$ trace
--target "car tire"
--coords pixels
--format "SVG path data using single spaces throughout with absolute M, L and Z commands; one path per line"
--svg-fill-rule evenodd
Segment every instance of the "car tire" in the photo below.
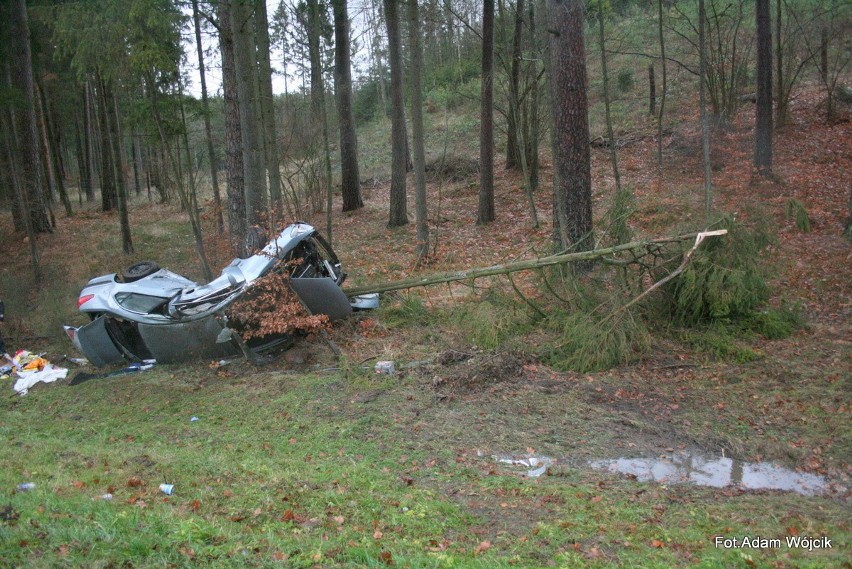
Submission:
M 123 281 L 127 283 L 134 282 L 146 277 L 160 270 L 159 266 L 156 262 L 150 261 L 143 261 L 132 265 L 124 269 L 121 274 Z

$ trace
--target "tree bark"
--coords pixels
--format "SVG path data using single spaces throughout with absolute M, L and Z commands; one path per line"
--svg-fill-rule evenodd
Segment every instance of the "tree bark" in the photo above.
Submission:
M 539 74 L 537 62 L 538 57 L 533 57 L 529 63 L 530 68 L 528 77 L 531 82 L 528 113 L 530 126 L 529 130 L 530 136 L 526 143 L 527 151 L 527 160 L 530 172 L 529 176 L 530 190 L 536 190 L 539 185 L 539 143 L 540 135 L 539 112 Z M 535 5 L 538 0 L 531 0 L 529 6 L 529 41 L 532 53 L 537 53 L 536 48 L 537 41 L 535 16 Z
M 513 31 L 509 88 L 509 112 L 507 116 L 507 132 L 506 169 L 514 169 L 520 165 L 520 153 L 524 151 L 519 142 L 517 134 L 522 127 L 519 123 L 521 99 L 520 94 L 520 73 L 522 54 L 522 41 L 524 0 L 516 0 Z
M 112 154 L 112 174 L 115 180 L 115 204 L 118 212 L 123 252 L 127 255 L 134 253 L 134 248 L 131 235 L 127 202 L 127 195 L 125 179 L 123 169 L 122 154 L 120 150 L 120 140 L 118 122 L 119 121 L 117 104 L 110 83 L 105 83 L 104 92 L 107 109 L 106 118 L 109 128 L 109 136 L 107 140 L 108 152 Z
M 610 157 L 617 192 L 621 192 L 621 182 L 617 159 L 616 144 L 611 116 L 609 78 L 607 63 L 604 16 L 604 4 L 603 0 L 598 0 L 599 43 L 601 58 L 601 63 L 603 82 L 603 94 L 605 106 L 605 120 L 606 124 Z
M 482 37 L 480 123 L 480 182 L 478 212 L 476 224 L 483 225 L 494 221 L 496 217 L 495 209 L 493 180 L 494 170 L 493 111 L 493 62 L 494 40 L 494 0 L 483 0 L 483 28 Z
M 258 88 L 256 51 L 251 10 L 251 0 L 231 0 L 231 24 L 237 96 L 240 118 L 243 163 L 245 183 L 246 223 L 250 226 L 258 224 L 260 220 L 260 212 L 264 210 L 266 205 L 266 188 L 262 132 L 258 100 Z
M 398 10 L 399 0 L 384 0 L 384 7 L 388 36 L 388 46 L 391 77 L 392 156 L 392 174 L 390 196 L 389 227 L 396 227 L 405 225 L 409 222 L 407 214 L 406 178 L 407 166 L 407 135 L 404 112 L 403 73 L 402 51 Z
M 272 74 L 270 56 L 269 24 L 265 1 L 255 2 L 255 33 L 257 41 L 257 56 L 259 75 L 259 106 L 262 123 L 263 142 L 265 162 L 269 186 L 270 198 L 273 205 L 279 209 L 282 207 L 282 184 L 279 166 L 280 158 L 276 135 L 276 126 L 272 85 Z
M 209 104 L 206 80 L 206 72 L 203 46 L 201 38 L 201 24 L 198 6 L 198 0 L 192 0 L 192 6 L 194 27 L 199 69 L 203 116 L 208 157 L 210 164 L 211 183 L 214 197 L 215 220 L 217 233 L 221 235 L 224 231 L 224 225 L 221 195 L 218 180 L 218 165 L 213 144 Z M 138 177 L 137 179 L 137 194 L 138 192 Z
M 86 178 L 83 180 L 87 203 L 95 200 L 94 181 L 95 172 L 94 161 L 94 112 L 92 108 L 93 97 L 90 80 L 87 78 L 84 83 L 83 95 L 84 99 L 83 120 L 83 159 L 86 165 Z
M 662 71 L 661 97 L 657 128 L 657 158 L 658 168 L 662 170 L 663 124 L 667 91 L 667 64 L 665 48 L 663 16 L 664 16 L 663 5 L 662 0 L 658 0 L 658 34 L 659 40 Z
M 360 187 L 357 138 L 352 107 L 352 86 L 350 52 L 350 28 L 346 0 L 332 0 L 335 36 L 335 73 L 334 73 L 340 144 L 342 208 L 344 212 L 357 210 L 364 205 Z
M 555 205 L 559 225 L 559 247 L 563 249 L 587 250 L 593 247 L 588 109 L 586 83 L 585 49 L 583 31 L 584 13 L 582 0 L 548 0 L 551 35 L 550 43 L 551 61 L 550 65 L 551 85 L 553 160 Z
M 117 205 L 117 200 L 112 149 L 110 141 L 109 114 L 109 103 L 106 99 L 106 93 L 105 82 L 100 74 L 96 74 L 97 87 L 96 94 L 99 118 L 99 130 L 101 151 L 100 156 L 101 198 L 101 209 L 106 212 L 115 209 Z
M 31 47 L 26 5 L 24 0 L 14 0 L 10 9 L 11 39 L 16 44 L 11 47 L 11 86 L 19 91 L 26 105 L 18 112 L 14 112 L 12 127 L 17 129 L 17 135 L 19 160 L 19 196 L 27 220 L 26 225 L 30 246 L 31 264 L 35 281 L 40 282 L 42 277 L 36 241 L 34 233 L 49 232 L 52 228 L 47 215 L 43 197 L 43 185 L 38 144 Z
M 239 108 L 237 103 L 236 80 L 236 73 L 234 65 L 233 36 L 231 29 L 231 9 L 229 0 L 222 0 L 218 6 L 220 51 L 222 57 L 223 91 L 225 114 L 225 141 L 229 229 L 232 245 L 236 254 L 241 256 L 245 254 L 245 240 L 247 232 L 245 194 L 245 182 L 241 149 L 242 141 Z
M 411 76 L 410 80 L 412 125 L 413 133 L 413 151 L 415 182 L 416 245 L 416 254 L 418 262 L 426 258 L 429 252 L 429 230 L 427 220 L 426 185 L 425 178 L 425 153 L 421 75 L 423 55 L 422 51 L 418 0 L 408 0 L 409 32 L 410 36 L 409 47 L 411 54 Z
M 57 193 L 64 208 L 67 217 L 71 217 L 74 213 L 68 196 L 65 187 L 57 142 L 47 102 L 45 90 L 39 81 L 34 83 L 39 109 L 38 115 L 40 119 L 44 150 L 44 158 L 43 162 L 52 187 Z
M 705 215 L 709 220 L 712 210 L 712 175 L 710 157 L 709 121 L 707 114 L 705 76 L 706 78 L 706 23 L 705 0 L 699 0 L 699 95 L 700 117 L 702 136 L 702 146 L 704 181 Z
M 772 37 L 769 0 L 756 0 L 757 61 L 756 78 L 757 76 L 756 97 L 755 138 L 754 163 L 759 173 L 763 176 L 770 175 L 772 165 Z
M 656 115 L 656 89 L 655 72 L 653 63 L 648 65 L 649 96 L 649 113 L 652 117 Z

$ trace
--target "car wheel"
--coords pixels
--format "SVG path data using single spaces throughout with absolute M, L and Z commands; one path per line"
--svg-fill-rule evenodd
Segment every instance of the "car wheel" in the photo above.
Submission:
M 133 282 L 141 279 L 159 271 L 160 269 L 159 265 L 152 261 L 143 261 L 132 265 L 123 270 L 121 275 L 125 283 Z

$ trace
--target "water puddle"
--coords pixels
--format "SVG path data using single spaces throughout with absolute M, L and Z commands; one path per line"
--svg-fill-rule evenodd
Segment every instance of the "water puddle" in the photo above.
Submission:
M 828 489 L 825 477 L 808 473 L 798 472 L 768 463 L 749 463 L 723 457 L 714 458 L 692 453 L 676 453 L 659 459 L 635 458 L 625 458 L 594 460 L 587 463 L 593 468 L 631 476 L 640 481 L 651 481 L 663 483 L 689 483 L 718 488 L 732 486 L 750 490 L 777 490 L 790 491 L 809 496 L 822 494 Z

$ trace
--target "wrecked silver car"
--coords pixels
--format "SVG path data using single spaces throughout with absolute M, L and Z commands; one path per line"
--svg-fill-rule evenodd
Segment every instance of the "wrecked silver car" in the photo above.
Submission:
M 148 261 L 135 264 L 121 272 L 91 278 L 78 297 L 78 308 L 92 320 L 80 328 L 65 327 L 69 337 L 95 366 L 106 366 L 126 359 L 137 361 L 152 359 L 165 363 L 197 358 L 217 358 L 241 353 L 241 340 L 229 328 L 225 309 L 248 292 L 260 278 L 271 273 L 288 272 L 290 287 L 310 314 L 327 316 L 332 321 L 346 317 L 354 309 L 366 309 L 378 306 L 378 295 L 363 295 L 349 299 L 340 288 L 346 276 L 336 255 L 315 228 L 302 221 L 288 226 L 262 249 L 250 257 L 235 259 L 211 282 L 201 285 Z M 256 351 L 272 348 L 290 339 L 286 334 L 256 339 L 247 346 Z

